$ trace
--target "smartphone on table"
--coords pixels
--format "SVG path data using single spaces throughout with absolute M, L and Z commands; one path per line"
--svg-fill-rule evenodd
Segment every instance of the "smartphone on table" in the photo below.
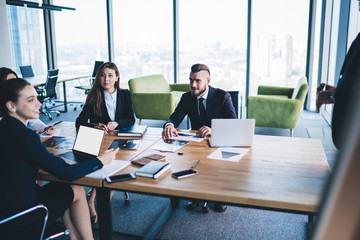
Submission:
M 177 178 L 175 179 L 179 179 L 191 176 L 197 174 L 197 171 L 196 171 L 192 169 L 188 169 L 188 170 L 179 171 L 179 172 L 172 173 L 172 177 Z
M 111 176 L 106 177 L 105 180 L 109 183 L 111 183 L 123 181 L 136 179 L 136 178 L 135 174 L 131 173 L 127 173 L 123 174 Z

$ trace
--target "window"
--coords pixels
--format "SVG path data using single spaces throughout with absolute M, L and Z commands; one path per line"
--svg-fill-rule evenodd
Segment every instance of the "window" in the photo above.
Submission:
M 114 0 L 113 4 L 115 60 L 120 72 L 120 86 L 123 88 L 128 88 L 128 80 L 132 78 L 137 77 L 154 74 L 163 74 L 169 83 L 174 83 L 173 38 L 173 32 L 172 1 L 164 0 L 134 0 L 130 1 L 122 0 Z
M 31 65 L 33 69 L 35 76 L 46 76 L 47 68 L 44 27 L 43 11 L 39 9 L 7 5 L 10 41 L 11 47 L 13 69 L 21 76 L 19 66 L 26 65 Z
M 185 83 L 189 83 L 189 75 L 191 66 L 196 63 L 204 63 L 210 68 L 211 74 L 211 85 L 226 90 L 240 91 L 240 96 L 245 96 L 246 76 L 247 22 L 247 0 L 223 0 L 213 1 L 199 0 L 195 1 L 189 0 L 180 0 L 179 5 L 179 73 L 180 71 L 178 82 Z
M 263 0 L 254 0 L 252 7 L 252 21 L 250 71 L 250 95 L 256 95 L 258 85 L 271 85 L 289 87 L 295 87 L 301 76 L 305 76 L 308 27 L 309 1 L 285 0 L 275 0 L 271 1 Z
M 86 1 L 76 0 L 72 1 L 62 0 L 56 0 L 53 5 L 68 6 L 77 9 L 74 11 L 64 10 L 60 12 L 54 11 L 55 32 L 57 56 L 57 66 L 59 69 L 59 75 L 84 76 L 91 76 L 95 61 L 108 61 L 107 39 L 106 8 L 105 1 L 99 0 L 90 0 Z M 75 99 L 84 98 L 84 91 L 72 88 L 72 86 L 82 84 L 77 81 L 72 81 L 67 83 L 67 94 Z M 84 84 L 90 84 L 85 80 Z

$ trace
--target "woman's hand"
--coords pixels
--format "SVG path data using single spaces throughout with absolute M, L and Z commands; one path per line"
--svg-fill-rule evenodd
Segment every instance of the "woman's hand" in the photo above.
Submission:
M 56 130 L 56 126 L 54 126 L 50 128 L 45 131 L 45 133 L 49 135 L 53 135 L 54 134 Z
M 110 164 L 115 158 L 117 153 L 119 150 L 119 148 L 115 148 L 117 149 L 109 149 L 101 153 L 98 157 L 98 158 L 102 163 L 104 165 Z
M 112 122 L 108 122 L 107 127 L 108 131 L 112 131 L 112 130 L 116 129 L 116 128 L 119 124 L 115 121 L 110 121 Z

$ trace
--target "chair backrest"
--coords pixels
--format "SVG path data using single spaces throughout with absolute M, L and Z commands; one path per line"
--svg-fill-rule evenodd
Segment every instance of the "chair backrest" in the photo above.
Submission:
M 32 68 L 31 65 L 27 65 L 25 66 L 21 66 L 19 67 L 23 78 L 33 77 L 35 76 Z
M 303 103 L 305 100 L 305 98 L 309 87 L 307 82 L 307 78 L 306 77 L 302 77 L 299 81 L 293 92 L 291 99 L 297 99 L 302 101 Z
M 238 98 L 239 94 L 239 91 L 229 91 L 227 92 L 231 95 L 233 106 L 234 106 L 237 118 L 239 118 L 239 113 L 238 115 L 239 109 L 239 99 L 238 101 L 239 97 Z
M 163 75 L 159 74 L 155 74 L 157 75 L 142 76 L 144 77 L 134 78 L 129 80 L 128 85 L 129 83 L 129 88 L 132 93 L 166 93 L 170 92 L 170 88 L 169 85 Z
M 47 97 L 51 98 L 56 97 L 56 86 L 58 78 L 58 75 L 59 69 L 54 69 L 52 70 L 48 70 L 47 80 L 45 86 L 46 93 L 46 97 Z
M 95 61 L 94 67 L 92 75 L 92 77 L 96 77 L 96 74 L 99 68 L 104 62 L 105 61 Z
M 48 216 L 48 209 L 44 205 L 40 204 L 33 207 L 16 214 L 4 219 L 0 220 L 0 226 L 2 229 L 2 236 L 6 239 L 16 238 L 28 236 L 26 237 L 31 238 L 37 237 L 35 238 L 39 239 L 43 239 L 45 227 L 47 222 Z M 40 222 L 36 221 L 39 217 Z M 35 225 L 37 229 L 33 229 Z

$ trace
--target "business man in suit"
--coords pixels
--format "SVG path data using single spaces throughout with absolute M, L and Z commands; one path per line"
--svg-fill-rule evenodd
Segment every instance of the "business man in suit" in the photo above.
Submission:
M 360 32 L 353 42 L 345 58 L 340 74 L 337 86 L 333 86 L 322 83 L 317 89 L 317 95 L 316 104 L 318 111 L 322 104 L 329 104 L 334 103 L 332 118 L 332 138 L 335 145 L 339 150 L 342 150 L 344 140 L 347 136 L 346 131 L 350 131 L 347 128 L 348 121 L 351 117 L 352 113 L 348 111 L 351 104 L 359 104 L 353 102 L 354 96 L 360 93 L 356 91 L 356 86 L 359 86 L 360 82 Z M 359 2 L 359 12 L 360 10 L 360 0 Z
M 174 112 L 164 126 L 164 129 L 162 135 L 164 139 L 171 139 L 174 135 L 179 136 L 176 129 L 187 114 L 190 118 L 191 124 L 193 130 L 198 130 L 198 136 L 205 137 L 211 135 L 211 120 L 215 118 L 237 118 L 234 107 L 233 107 L 230 94 L 218 88 L 214 88 L 209 85 L 210 81 L 210 70 L 205 64 L 196 64 L 191 67 L 190 77 L 189 78 L 191 91 L 184 94 Z M 224 212 L 226 209 L 226 205 L 222 205 L 216 202 L 213 209 L 218 212 Z M 198 206 L 199 202 L 189 202 L 187 207 L 190 211 L 194 209 Z M 201 208 L 203 212 L 207 213 L 209 210 L 206 201 Z
M 215 118 L 237 118 L 234 107 L 233 108 L 231 97 L 229 93 L 220 89 L 211 87 L 209 84 L 211 79 L 210 76 L 210 69 L 204 64 L 194 64 L 191 68 L 190 76 L 189 78 L 191 91 L 183 94 L 181 99 L 173 114 L 172 114 L 167 122 L 164 126 L 163 137 L 166 139 L 171 139 L 174 135 L 178 136 L 176 129 L 187 114 L 190 118 L 191 124 L 193 130 L 198 130 L 198 136 L 205 137 L 211 135 L 211 120 Z

